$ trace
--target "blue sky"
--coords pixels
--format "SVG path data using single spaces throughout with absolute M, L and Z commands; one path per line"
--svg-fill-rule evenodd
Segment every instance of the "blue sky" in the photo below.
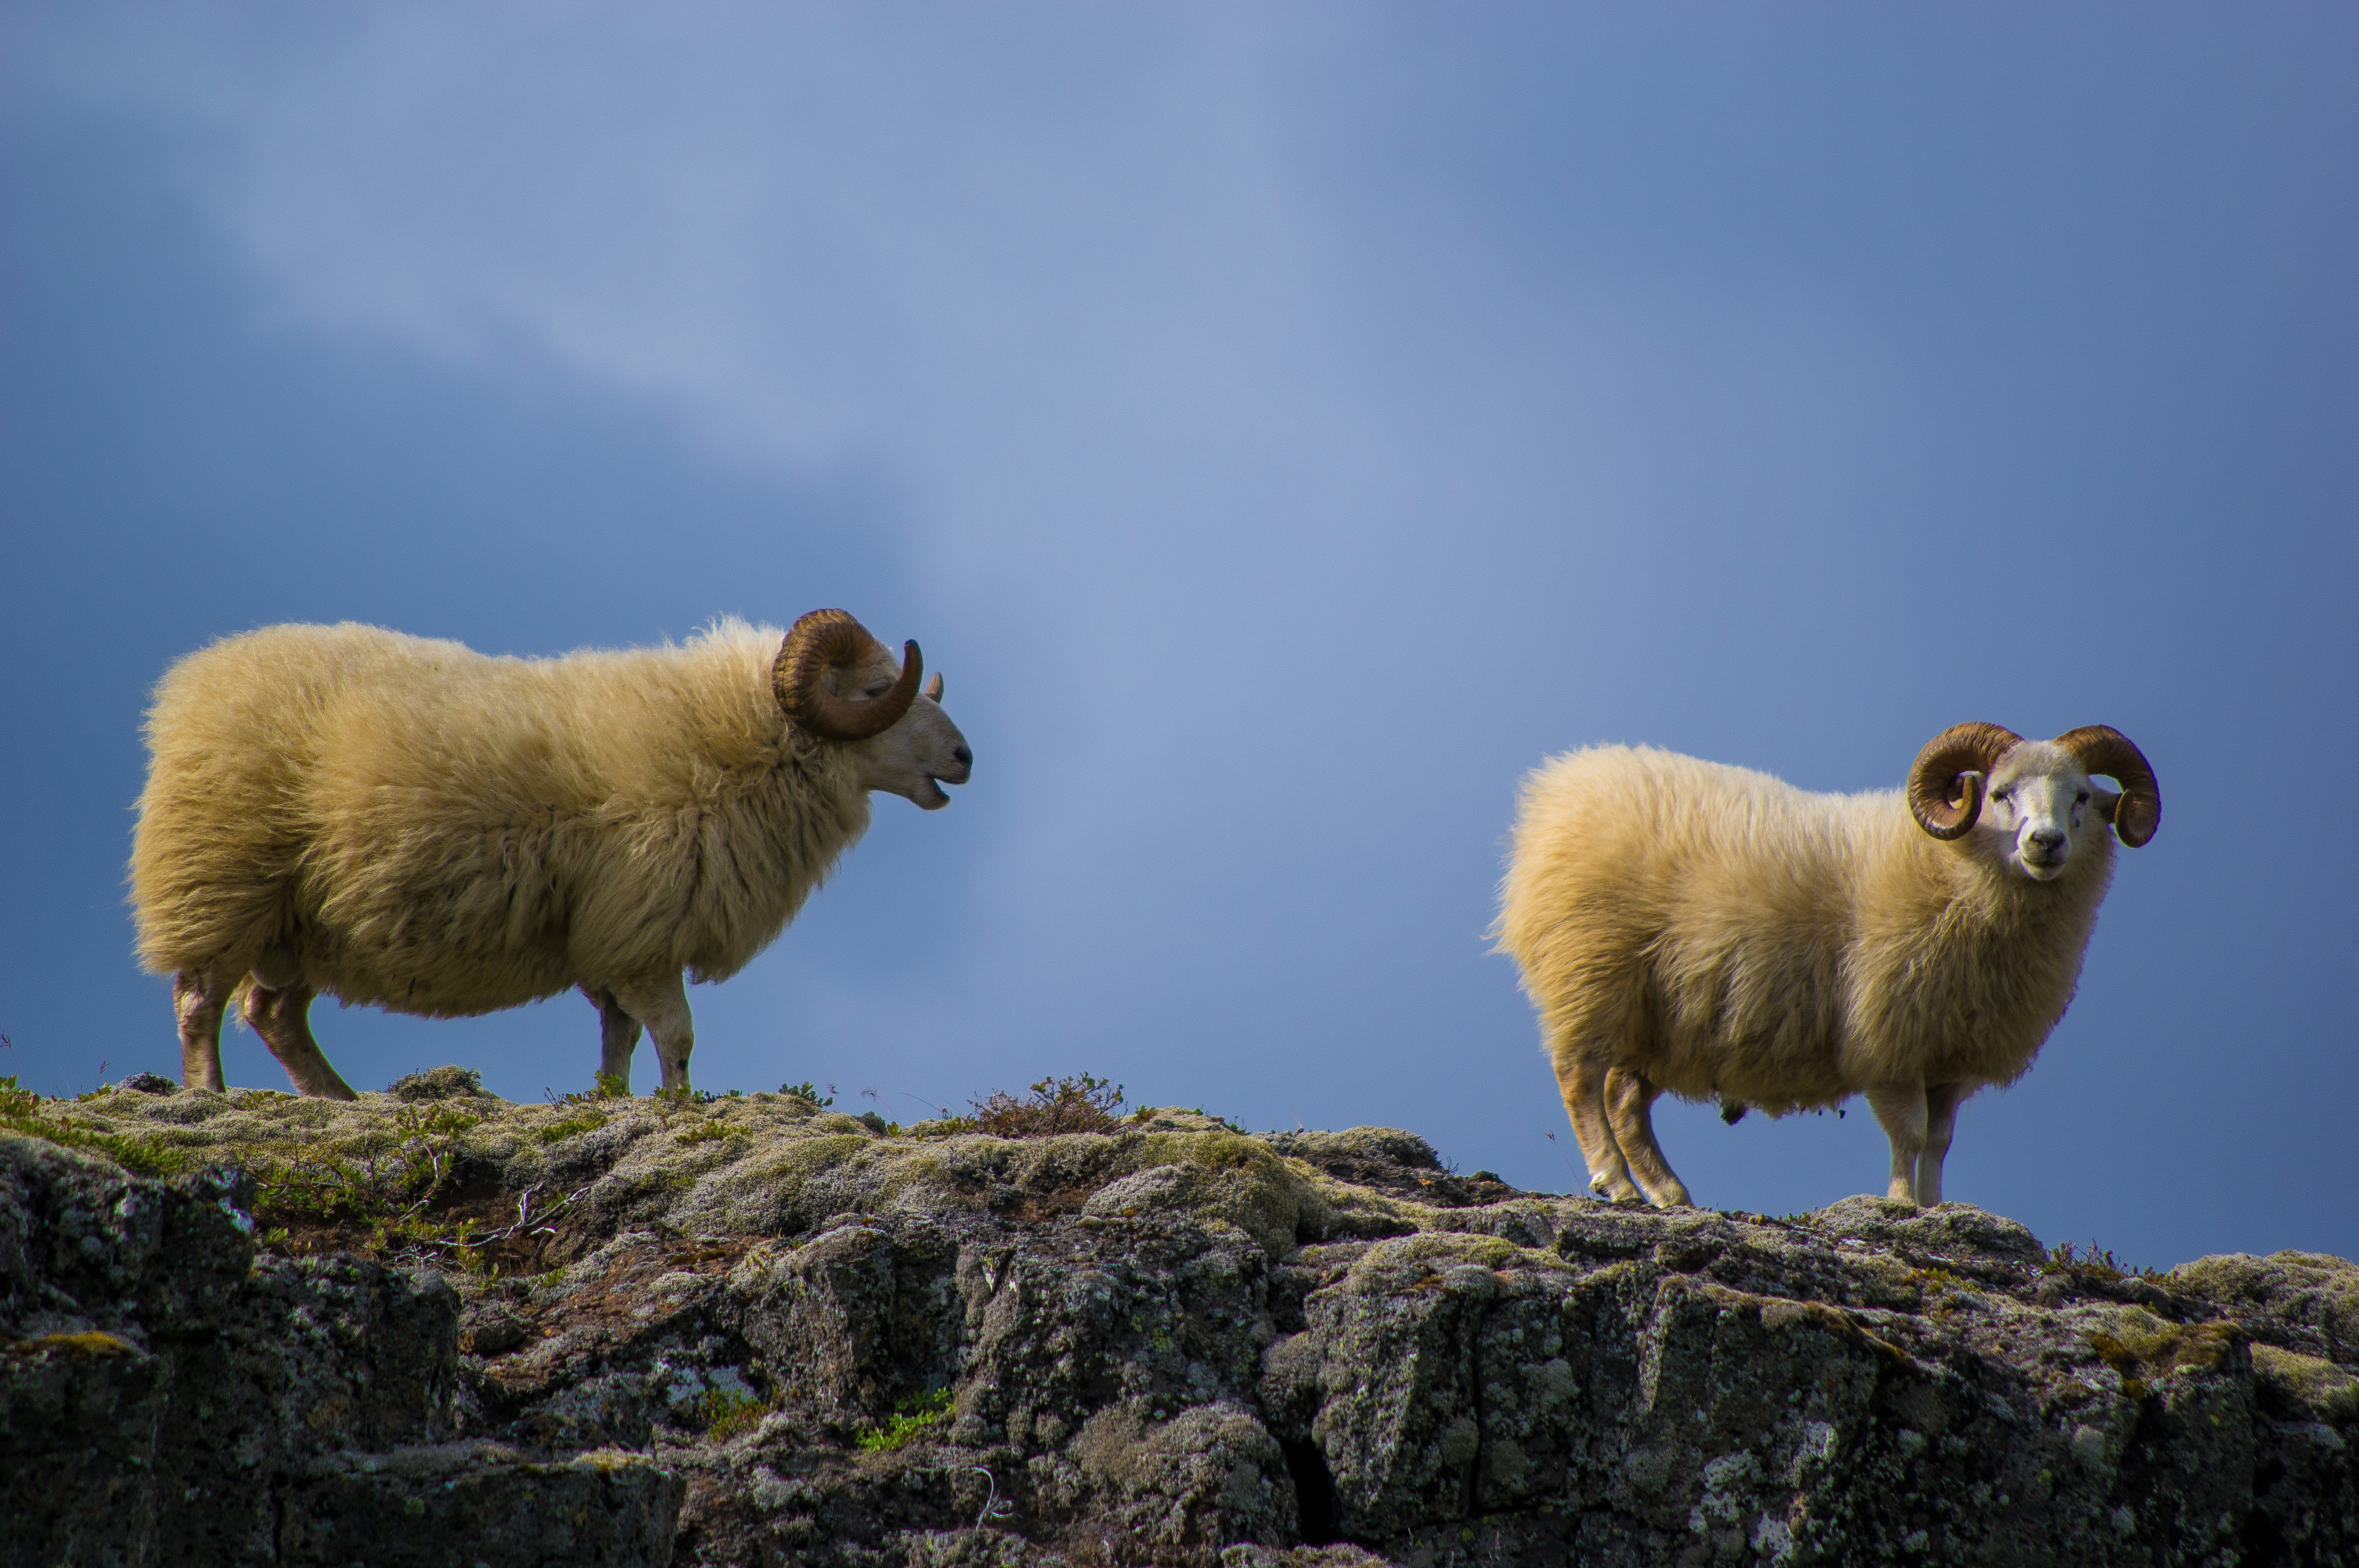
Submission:
M 0 719 L 13 741 L 0 780 L 0 1069 L 53 1094 L 178 1063 L 165 983 L 136 970 L 122 890 L 146 690 L 175 655 L 254 624 L 353 618 L 520 654 L 679 638 L 720 612 L 779 622 L 828 603 L 923 644 L 978 755 L 976 780 L 939 815 L 881 800 L 873 832 L 782 941 L 735 980 L 695 990 L 700 1085 L 762 1088 L 809 1076 L 896 1118 L 1082 1069 L 1259 1126 L 1409 1125 L 1460 1166 L 1562 1190 L 1577 1158 L 1511 966 L 1484 943 L 1516 779 L 1549 752 L 1595 741 L 1648 741 L 1832 790 L 1896 784 L 1926 738 L 1969 717 L 2037 734 L 2111 722 L 2146 748 L 2167 797 L 2161 835 L 2122 862 L 2073 1007 L 2027 1079 L 1969 1103 L 1950 1162 L 1950 1193 L 2147 1263 L 2285 1246 L 2359 1254 L 2359 1080 L 2346 991 L 2359 873 L 2333 787 L 2352 776 L 2359 430 L 2359 25 L 2335 8 L 2127 7 L 609 6 L 7 6 L 0 18 Z M 482 1020 L 436 1023 L 319 1004 L 314 1026 L 356 1085 L 458 1060 L 514 1098 L 582 1086 L 594 1065 L 594 1015 L 575 997 Z M 1718 1119 L 1666 1105 L 1664 1143 L 1701 1202 L 1783 1213 L 1883 1184 L 1873 1117 Z M 233 1083 L 285 1082 L 253 1035 L 229 1033 Z

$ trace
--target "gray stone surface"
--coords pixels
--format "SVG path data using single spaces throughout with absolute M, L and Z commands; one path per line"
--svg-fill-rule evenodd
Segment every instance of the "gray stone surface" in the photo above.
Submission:
M 1443 1563 L 2359 1563 L 2359 1267 L 2314 1254 L 2212 1258 L 2146 1278 L 2048 1254 L 2022 1226 L 1959 1204 L 1920 1212 L 1863 1197 L 1792 1218 L 1615 1207 L 1457 1176 L 1414 1134 L 1377 1128 L 1247 1139 L 1205 1118 L 1162 1112 L 1117 1131 L 1012 1142 L 966 1134 L 893 1135 L 792 1102 L 508 1108 L 441 1069 L 351 1108 L 137 1088 L 57 1111 L 114 1135 L 164 1136 L 222 1164 L 175 1181 L 136 1180 L 99 1156 L 17 1137 L 0 1143 L 0 1564 L 291 1563 L 1234 1564 L 1238 1568 L 1435 1568 Z M 288 1248 L 255 1225 L 251 1177 L 294 1138 L 358 1149 L 450 1107 L 445 1204 L 478 1214 L 571 1184 L 529 1270 L 500 1277 Z

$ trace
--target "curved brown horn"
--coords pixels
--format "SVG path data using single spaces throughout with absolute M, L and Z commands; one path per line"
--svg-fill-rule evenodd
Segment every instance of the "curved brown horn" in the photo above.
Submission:
M 838 608 L 810 611 L 799 619 L 785 637 L 772 671 L 774 695 L 789 721 L 821 740 L 857 741 L 886 731 L 907 713 L 918 695 L 922 660 L 916 642 L 905 643 L 902 670 L 892 689 L 874 699 L 854 701 L 839 697 L 826 689 L 822 678 L 829 669 L 864 662 L 883 648 L 853 616 Z
M 2154 773 L 2139 749 L 2122 733 L 2106 725 L 2082 726 L 2057 737 L 2053 743 L 2072 753 L 2086 773 L 2114 777 L 2124 791 L 2112 815 L 2116 836 L 2125 847 L 2137 848 L 2151 840 L 2158 827 L 2160 812 L 2158 786 Z
M 1979 816 L 1986 775 L 2021 738 L 2002 726 L 1969 721 L 1948 728 L 1925 746 L 1913 765 L 1907 788 L 1908 808 L 1922 829 L 1937 839 L 1952 840 L 1971 830 Z
M 939 704 L 943 700 L 944 687 L 942 676 L 938 672 L 929 678 L 923 689 L 923 695 Z

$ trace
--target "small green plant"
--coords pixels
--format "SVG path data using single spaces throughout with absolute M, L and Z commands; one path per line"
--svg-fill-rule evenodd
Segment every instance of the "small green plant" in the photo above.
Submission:
M 450 1137 L 480 1124 L 482 1117 L 451 1108 L 437 1107 L 429 1110 L 415 1105 L 406 1108 L 396 1116 L 396 1127 L 409 1137 Z
M 749 1391 L 717 1388 L 707 1390 L 690 1403 L 688 1412 L 690 1422 L 704 1427 L 711 1441 L 724 1442 L 756 1426 L 764 1417 L 777 1408 L 776 1402 Z
M 270 1108 L 278 1102 L 294 1100 L 297 1097 L 286 1092 L 265 1088 L 255 1088 L 238 1092 L 231 1097 L 231 1103 L 239 1109 L 253 1110 Z
M 810 1079 L 799 1083 L 781 1085 L 778 1092 L 783 1096 L 801 1099 L 821 1108 L 832 1107 L 835 1102 L 832 1095 L 823 1095 Z
M 565 1119 L 540 1128 L 536 1135 L 544 1145 L 552 1145 L 568 1138 L 595 1130 L 606 1124 L 608 1117 L 601 1113 L 591 1113 L 585 1115 Z
M 689 1130 L 675 1135 L 675 1141 L 683 1146 L 693 1146 L 707 1142 L 724 1140 L 734 1135 L 741 1135 L 744 1130 L 718 1120 L 708 1120 Z
M 945 1389 L 900 1400 L 883 1425 L 860 1436 L 858 1445 L 864 1453 L 894 1453 L 908 1445 L 950 1412 L 954 1400 L 951 1390 Z
M 1154 1108 L 1148 1106 L 1141 1105 L 1135 1109 L 1130 1119 L 1134 1122 L 1143 1124 L 1149 1122 L 1154 1117 Z

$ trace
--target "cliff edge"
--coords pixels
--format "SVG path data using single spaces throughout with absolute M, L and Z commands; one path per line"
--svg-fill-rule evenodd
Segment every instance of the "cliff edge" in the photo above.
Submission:
M 2017 1223 L 1957 1203 L 1919 1212 L 1864 1196 L 1792 1217 L 1619 1207 L 1452 1174 L 1414 1134 L 1385 1129 L 1252 1136 L 1200 1113 L 1145 1110 L 1095 1131 L 1003 1139 L 958 1121 L 897 1129 L 789 1095 L 514 1105 L 443 1068 L 350 1104 L 189 1090 L 147 1076 L 76 1102 L 13 1095 L 0 1139 L 0 1562 L 8 1564 L 1108 1564 L 2303 1563 L 2359 1565 L 2359 1266 L 2323 1255 L 2213 1256 L 2155 1276 L 2038 1242 Z

